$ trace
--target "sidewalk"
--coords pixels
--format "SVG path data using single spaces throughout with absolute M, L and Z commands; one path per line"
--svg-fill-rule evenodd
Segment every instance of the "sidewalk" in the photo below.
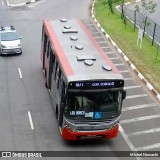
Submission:
M 8 6 L 12 7 L 21 6 L 28 4 L 33 3 L 39 0 L 6 0 Z

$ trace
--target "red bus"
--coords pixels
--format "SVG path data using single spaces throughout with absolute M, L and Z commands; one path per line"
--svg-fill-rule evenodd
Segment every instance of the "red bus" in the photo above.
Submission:
M 112 138 L 117 136 L 119 120 L 121 115 L 122 102 L 126 95 L 126 91 L 124 91 L 124 79 L 117 69 L 98 44 L 84 24 L 81 20 L 60 18 L 62 19 L 48 20 L 44 20 L 42 32 L 42 36 L 41 59 L 45 76 L 45 82 L 50 94 L 54 110 L 57 117 L 61 134 L 64 139 L 69 140 L 95 139 L 98 138 Z

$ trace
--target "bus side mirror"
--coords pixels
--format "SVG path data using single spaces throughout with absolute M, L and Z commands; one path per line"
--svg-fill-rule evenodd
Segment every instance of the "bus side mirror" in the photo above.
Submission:
M 126 97 L 126 91 L 123 91 L 122 94 L 122 99 L 124 100 Z

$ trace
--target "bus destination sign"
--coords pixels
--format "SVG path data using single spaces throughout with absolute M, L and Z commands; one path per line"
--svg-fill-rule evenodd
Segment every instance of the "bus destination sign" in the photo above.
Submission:
M 113 80 L 111 81 L 94 81 L 90 82 L 84 81 L 70 82 L 68 86 L 69 89 L 101 89 L 99 88 L 104 89 L 112 88 L 123 87 L 124 85 L 124 81 L 122 80 Z

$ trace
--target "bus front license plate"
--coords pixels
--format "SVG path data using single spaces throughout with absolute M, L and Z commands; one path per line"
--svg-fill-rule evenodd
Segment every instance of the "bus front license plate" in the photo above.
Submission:
M 104 137 L 101 135 L 86 135 L 84 136 L 80 136 L 80 139 L 100 139 Z

